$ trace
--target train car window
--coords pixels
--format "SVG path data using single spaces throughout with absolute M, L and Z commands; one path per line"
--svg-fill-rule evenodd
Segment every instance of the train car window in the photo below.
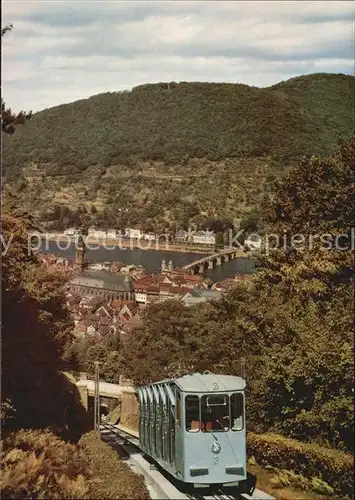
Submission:
M 232 431 L 239 431 L 243 429 L 244 425 L 244 412 L 243 395 L 240 393 L 236 393 L 231 396 L 231 409 L 232 427 Z
M 211 396 L 208 396 L 207 399 L 207 405 L 210 406 L 214 406 L 227 405 L 227 398 L 224 396 L 226 395 L 215 395 Z
M 181 427 L 181 402 L 180 395 L 177 391 L 176 396 L 176 420 L 179 427 Z
M 201 400 L 201 427 L 203 432 L 224 432 L 228 431 L 230 426 L 229 399 L 227 395 L 216 395 L 210 396 L 204 395 Z
M 189 432 L 198 432 L 200 429 L 200 410 L 199 397 L 195 395 L 187 395 L 185 398 L 185 407 L 186 409 L 185 414 L 186 430 Z

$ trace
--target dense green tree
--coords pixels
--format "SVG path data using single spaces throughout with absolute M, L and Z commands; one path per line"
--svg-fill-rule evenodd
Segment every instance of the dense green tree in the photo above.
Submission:
M 159 380 L 162 376 L 168 376 L 170 364 L 183 363 L 185 358 L 184 345 L 184 339 L 190 330 L 191 324 L 191 312 L 183 307 L 183 305 L 176 301 L 167 301 L 162 304 L 155 304 L 150 306 L 146 312 L 144 328 L 140 328 L 134 331 L 130 338 L 130 342 L 123 346 L 122 351 L 126 371 L 128 376 L 132 377 L 136 381 Z M 159 336 L 157 332 L 165 332 Z
M 43 268 L 32 251 L 29 234 L 36 228 L 33 217 L 22 210 L 16 197 L 6 188 L 3 192 L 2 243 L 2 402 L 1 409 L 4 434 L 13 429 L 50 427 L 68 438 L 77 439 L 85 428 L 87 423 L 80 402 L 79 394 L 76 388 L 61 371 L 66 367 L 62 355 L 71 343 L 71 332 L 73 325 L 66 303 L 63 288 L 64 281 L 62 277 Z M 22 112 L 15 116 L 2 100 L 2 133 L 13 134 L 16 126 L 31 118 L 31 113 Z M 1 37 L 12 29 L 12 24 L 1 29 Z
M 284 233 L 293 234 L 302 233 L 308 235 L 322 232 L 338 234 L 349 231 L 355 219 L 354 178 L 354 157 L 355 141 L 353 137 L 350 141 L 342 143 L 337 153 L 329 157 L 312 156 L 308 158 L 304 157 L 297 168 L 293 169 L 284 181 L 278 183 L 274 199 L 266 208 L 265 217 L 269 225 L 280 234 Z
M 260 214 L 259 212 L 254 210 L 245 216 L 242 220 L 240 224 L 240 230 L 243 230 L 245 236 L 251 233 L 257 233 L 259 229 L 260 223 Z
M 353 189 L 349 185 L 353 172 L 353 160 L 355 153 L 355 141 L 353 139 L 341 147 L 338 153 L 330 157 L 304 159 L 279 188 L 267 213 L 270 232 L 281 232 L 289 237 L 285 249 L 275 250 L 263 260 L 255 283 L 260 295 L 260 301 L 278 308 L 268 319 L 267 329 L 269 342 L 266 346 L 260 379 L 254 383 L 254 422 L 261 411 L 265 428 L 273 422 L 275 429 L 297 437 L 308 436 L 323 438 L 337 446 L 344 444 L 352 449 L 353 427 L 352 390 L 354 365 L 352 356 L 353 332 L 353 289 L 354 285 L 353 254 L 349 235 L 354 213 Z M 291 237 L 295 234 L 302 234 L 306 237 L 306 245 L 302 248 L 294 248 Z M 329 235 L 332 246 L 322 244 L 319 237 L 312 240 L 307 237 L 323 234 Z M 336 247 L 337 237 L 343 233 L 342 248 Z
M 71 420 L 79 409 L 76 389 L 60 371 L 64 369 L 62 354 L 71 341 L 72 320 L 67 309 L 63 292 L 63 280 L 60 275 L 49 272 L 40 266 L 29 245 L 29 237 L 30 223 L 6 213 L 2 218 L 3 240 L 2 275 L 2 399 L 11 402 L 14 417 L 10 423 L 11 428 L 39 428 L 50 426 L 61 433 L 67 428 Z
M 217 248 L 223 248 L 224 246 L 224 233 L 222 232 L 218 232 L 216 235 L 215 240 L 215 244 Z
M 106 346 L 101 343 L 96 343 L 88 348 L 86 352 L 85 363 L 85 371 L 92 375 L 95 373 L 95 362 L 99 362 L 102 366 L 105 362 L 108 354 L 108 350 Z
M 106 356 L 105 360 L 103 364 L 100 369 L 100 372 L 102 379 L 108 382 L 118 384 L 119 382 L 119 378 L 122 373 L 123 367 L 123 360 L 121 352 L 117 350 L 110 350 Z

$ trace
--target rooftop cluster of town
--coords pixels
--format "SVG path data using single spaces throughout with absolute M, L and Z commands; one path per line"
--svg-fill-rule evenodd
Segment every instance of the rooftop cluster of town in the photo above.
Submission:
M 127 266 L 117 262 L 97 263 L 88 264 L 85 268 L 78 268 L 77 262 L 47 253 L 38 252 L 38 257 L 43 264 L 48 267 L 53 267 L 64 272 L 69 273 L 66 290 L 67 304 L 72 315 L 75 326 L 74 335 L 80 338 L 93 337 L 100 339 L 108 335 L 117 335 L 123 340 L 127 339 L 132 330 L 141 324 L 143 311 L 149 304 L 171 300 L 178 300 L 187 307 L 191 307 L 213 300 L 218 300 L 227 289 L 238 279 L 246 279 L 246 276 L 239 276 L 234 279 L 227 279 L 222 282 L 213 284 L 207 282 L 202 276 L 188 274 L 182 269 L 173 269 L 171 263 L 167 267 L 162 262 L 162 273 L 147 273 L 143 268 L 131 265 Z

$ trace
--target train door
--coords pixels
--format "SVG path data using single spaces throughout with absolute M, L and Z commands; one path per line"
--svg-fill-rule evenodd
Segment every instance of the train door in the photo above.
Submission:
M 154 398 L 155 414 L 155 452 L 157 458 L 161 458 L 162 454 L 162 437 L 161 414 L 161 404 L 159 395 L 158 388 L 152 385 L 153 394 Z
M 169 463 L 171 469 L 175 472 L 176 468 L 175 444 L 176 424 L 176 400 L 175 393 L 172 389 L 172 387 L 169 383 L 164 385 L 164 392 L 166 393 L 167 411 L 166 418 L 167 416 L 167 437 L 168 435 L 167 444 L 167 454 L 168 458 L 167 462 Z
M 150 387 L 148 387 L 147 390 L 148 397 L 149 415 L 149 429 L 148 433 L 149 451 L 150 455 L 155 456 L 155 415 L 154 400 L 152 391 Z
M 145 448 L 145 430 L 146 422 L 145 424 L 146 416 L 146 400 L 145 393 L 143 388 L 138 388 L 139 400 L 139 433 L 140 445 L 144 452 Z
M 182 401 L 180 392 L 176 389 L 176 421 L 175 430 L 176 428 L 175 437 L 175 460 L 176 470 L 178 474 L 179 472 L 182 478 L 183 475 L 183 439 L 184 427 L 183 420 Z
M 169 460 L 170 464 L 175 467 L 175 412 L 175 408 L 171 403 L 169 400 L 168 407 L 168 415 L 169 425 L 168 423 L 169 431 L 168 450 Z
M 158 386 L 158 389 L 160 397 L 160 411 L 161 433 L 161 453 L 162 459 L 166 462 L 168 462 L 168 443 L 169 437 L 168 418 L 168 414 L 167 399 L 166 394 L 162 386 Z
M 168 445 L 169 437 L 168 414 L 168 409 L 167 404 L 166 402 L 162 408 L 162 416 L 164 428 L 163 443 L 163 457 L 166 462 L 168 462 L 168 455 L 169 443 Z

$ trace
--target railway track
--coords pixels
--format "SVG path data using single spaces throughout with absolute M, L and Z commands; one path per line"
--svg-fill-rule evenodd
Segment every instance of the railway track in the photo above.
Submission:
M 110 445 L 129 466 L 136 472 L 144 475 L 147 487 L 152 499 L 183 500 L 181 499 L 201 500 L 276 500 L 272 496 L 257 489 L 256 488 L 252 496 L 245 494 L 241 494 L 231 487 L 203 488 L 196 489 L 179 482 L 170 476 L 167 472 L 162 469 L 151 459 L 143 454 L 139 447 L 139 440 L 135 437 L 119 429 L 116 425 L 105 422 L 101 423 L 101 438 Z

